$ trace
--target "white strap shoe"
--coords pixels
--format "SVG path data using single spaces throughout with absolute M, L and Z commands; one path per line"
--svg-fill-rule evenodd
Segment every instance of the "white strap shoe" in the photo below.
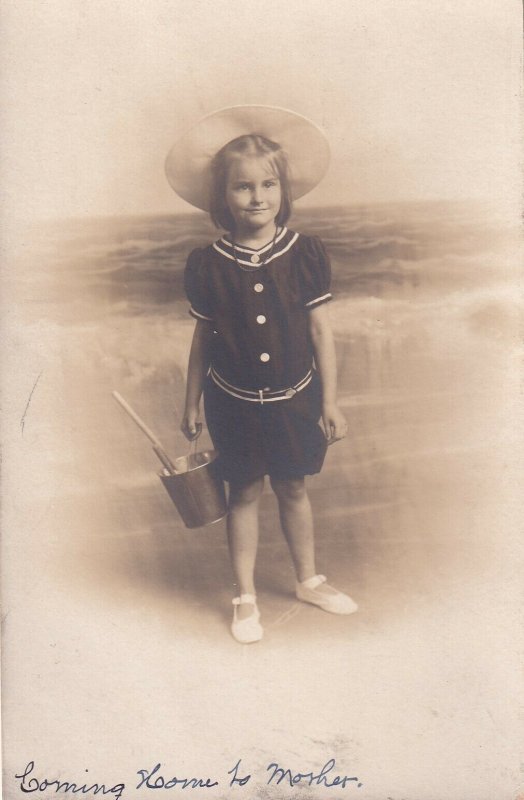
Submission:
M 234 608 L 234 614 L 231 629 L 233 636 L 238 642 L 246 644 L 253 643 L 262 639 L 263 633 L 263 629 L 259 622 L 260 616 L 256 601 L 256 596 L 251 594 L 243 594 L 238 597 L 235 597 L 232 601 Z M 237 606 L 250 603 L 254 605 L 254 611 L 249 617 L 239 620 L 237 617 Z
M 330 592 L 318 591 L 317 587 L 327 582 L 325 575 L 316 575 L 304 581 L 296 583 L 296 595 L 299 600 L 313 604 L 328 612 L 338 614 L 349 614 L 354 612 L 358 609 L 358 605 L 347 595 L 326 584 L 326 588 L 330 589 Z

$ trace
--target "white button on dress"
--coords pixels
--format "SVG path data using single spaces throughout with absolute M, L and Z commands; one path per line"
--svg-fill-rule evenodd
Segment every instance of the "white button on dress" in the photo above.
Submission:
M 254 286 L 254 291 L 258 293 L 262 292 L 264 289 L 264 288 L 263 284 L 259 283 L 256 283 Z
M 269 354 L 264 352 L 260 354 L 260 361 L 264 362 L 268 362 L 270 360 L 270 356 Z
M 257 323 L 261 325 L 266 323 L 266 317 L 263 315 L 258 315 L 256 318 Z
M 253 254 L 250 259 L 253 264 L 257 264 L 260 262 L 260 258 L 257 254 Z

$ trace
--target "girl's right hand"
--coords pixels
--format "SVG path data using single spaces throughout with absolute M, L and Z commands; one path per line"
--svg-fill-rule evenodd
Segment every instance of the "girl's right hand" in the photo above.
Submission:
M 180 428 L 185 437 L 190 441 L 197 439 L 200 435 L 202 431 L 202 423 L 198 422 L 197 421 L 198 412 L 185 412 Z

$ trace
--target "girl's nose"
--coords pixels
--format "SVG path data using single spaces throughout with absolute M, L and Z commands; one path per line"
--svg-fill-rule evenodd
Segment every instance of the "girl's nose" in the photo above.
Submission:
M 255 189 L 254 187 L 252 194 L 251 201 L 254 205 L 258 205 L 262 203 L 263 201 L 262 195 L 262 191 L 260 187 L 256 187 Z

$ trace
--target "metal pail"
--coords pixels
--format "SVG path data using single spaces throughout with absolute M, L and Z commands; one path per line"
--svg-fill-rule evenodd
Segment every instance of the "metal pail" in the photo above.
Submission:
M 175 460 L 176 474 L 167 476 L 160 474 L 160 478 L 187 528 L 195 528 L 209 525 L 220 520 L 226 516 L 228 510 L 223 480 L 219 476 L 216 463 L 217 452 L 213 450 L 195 453 Z

